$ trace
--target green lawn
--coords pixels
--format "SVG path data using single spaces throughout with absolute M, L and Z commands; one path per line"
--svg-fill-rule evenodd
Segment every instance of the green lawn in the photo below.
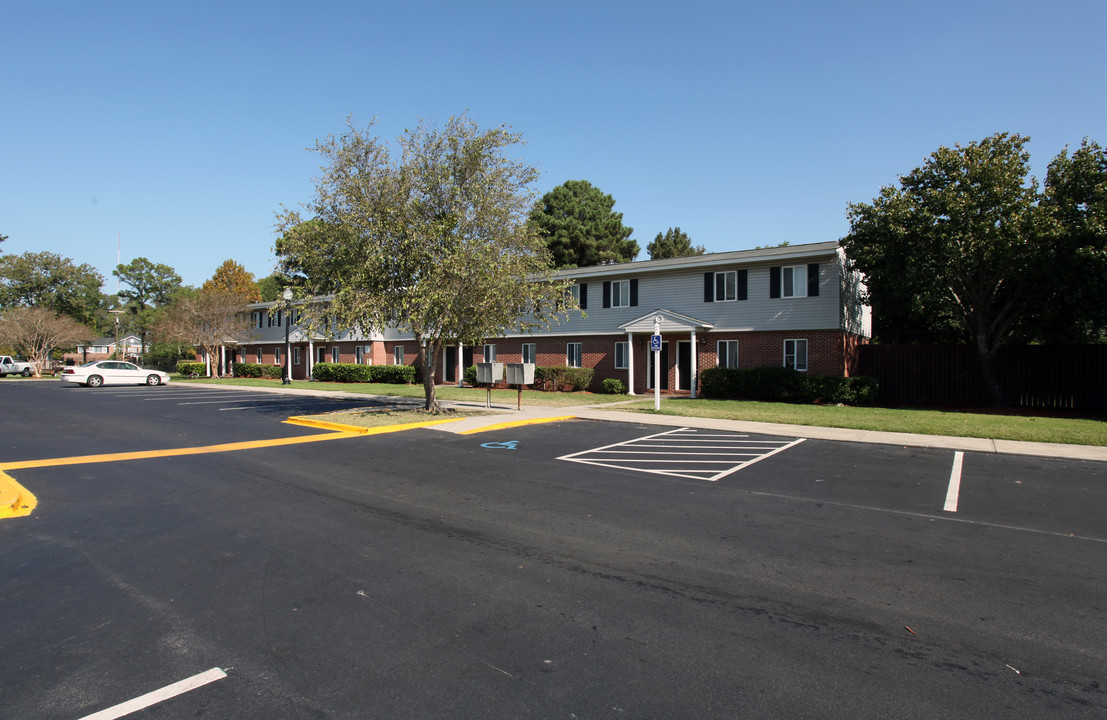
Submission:
M 289 387 L 296 389 L 331 390 L 363 394 L 418 398 L 425 398 L 423 385 L 386 384 L 380 383 L 335 383 L 307 381 L 293 381 Z M 563 407 L 618 402 L 634 398 L 624 395 L 608 395 L 585 393 L 563 393 L 524 391 L 522 395 L 523 407 Z M 454 386 L 437 386 L 436 396 L 441 400 L 479 403 L 484 406 L 488 392 L 482 388 L 458 388 Z M 182 382 L 239 386 L 251 386 L 276 388 L 281 386 L 280 380 L 254 378 L 186 379 L 174 377 L 174 382 Z M 493 405 L 516 407 L 518 397 L 516 389 L 493 389 L 491 395 Z
M 712 418 L 937 435 L 1088 445 L 1107 446 L 1107 422 L 1101 420 L 944 411 L 921 409 L 802 405 L 766 402 L 676 399 L 662 400 L 660 414 Z M 653 401 L 624 405 L 611 409 L 630 412 L 653 413 Z
M 1103 446 L 1107 446 L 1107 423 L 1103 420 L 912 409 L 802 405 L 778 403 L 671 398 L 661 400 L 661 414 L 923 434 Z M 624 395 L 605 395 L 586 393 L 554 393 L 523 391 L 523 407 L 563 407 L 611 403 L 635 399 Z M 332 390 L 377 395 L 424 398 L 422 385 L 358 384 L 294 381 L 290 387 L 317 390 Z M 440 400 L 485 404 L 485 389 L 439 386 L 436 393 Z M 279 387 L 280 380 L 233 378 L 188 380 L 208 384 Z M 492 390 L 493 405 L 514 407 L 517 397 L 516 390 Z M 612 410 L 645 413 L 654 413 L 652 398 L 634 404 L 615 406 Z

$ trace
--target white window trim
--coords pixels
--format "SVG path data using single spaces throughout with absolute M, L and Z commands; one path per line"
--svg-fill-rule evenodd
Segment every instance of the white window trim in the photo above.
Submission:
M 257 364 L 263 364 L 263 351 L 260 347 L 256 349 L 255 354 Z
M 406 364 L 405 359 L 405 355 L 404 346 L 400 345 L 395 345 L 393 351 L 393 359 L 395 365 L 402 365 Z
M 331 347 L 331 363 L 338 364 L 340 360 L 340 347 L 337 345 Z
M 610 292 L 610 308 L 630 307 L 630 280 L 620 280 L 618 281 L 611 281 Z
M 274 365 L 281 365 L 282 363 L 281 359 L 282 348 L 278 346 L 274 348 Z
M 614 368 L 617 370 L 627 370 L 629 367 L 629 359 L 630 345 L 628 341 L 617 341 L 615 344 L 614 359 Z M 619 361 L 619 350 L 620 346 L 623 346 L 623 350 L 622 365 Z
M 566 344 L 566 366 L 571 367 L 583 367 L 583 347 L 581 342 L 571 342 Z M 577 360 L 578 364 L 574 365 L 572 363 L 573 358 L 571 349 L 575 347 L 576 349 Z
M 793 339 L 785 339 L 783 349 L 784 349 L 783 362 L 784 366 L 802 372 L 807 372 L 809 364 L 809 346 L 807 338 L 795 338 Z M 799 343 L 803 343 L 803 366 L 799 367 Z M 789 343 L 793 343 L 793 350 L 791 354 L 794 362 L 789 366 L 788 360 L 789 356 L 788 347 Z
M 737 302 L 737 271 L 732 270 L 730 271 L 722 271 L 714 273 L 714 302 Z M 734 296 L 729 298 L 725 297 L 727 289 L 727 275 L 732 281 L 731 286 Z M 723 283 L 723 297 L 719 297 L 719 276 L 724 276 Z
M 485 363 L 492 363 L 496 362 L 496 344 L 484 344 L 483 349 L 483 358 Z
M 807 297 L 807 265 L 784 266 L 781 271 L 781 298 L 803 298 Z M 792 294 L 787 294 L 786 290 L 787 284 L 786 278 L 790 279 L 792 286 Z M 796 277 L 797 271 L 803 276 L 801 282 L 796 282 Z
M 717 367 L 721 367 L 738 368 L 738 340 L 717 340 L 716 359 Z M 721 347 L 725 346 L 729 347 L 733 343 L 733 364 L 723 365 L 721 361 L 722 355 Z M 727 353 L 728 360 L 731 360 L 729 349 Z
M 536 343 L 523 343 L 521 350 L 522 363 L 536 363 L 537 354 L 536 349 Z M 530 355 L 531 357 L 528 361 L 528 348 L 530 348 Z

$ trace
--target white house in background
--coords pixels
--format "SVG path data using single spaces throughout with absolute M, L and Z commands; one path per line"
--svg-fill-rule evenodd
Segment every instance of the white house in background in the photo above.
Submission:
M 660 385 L 662 390 L 695 392 L 699 370 L 717 366 L 747 368 L 774 365 L 820 374 L 847 376 L 854 372 L 859 347 L 871 338 L 871 311 L 861 300 L 863 287 L 859 274 L 849 271 L 843 249 L 836 241 L 569 269 L 556 274 L 574 282 L 572 290 L 585 314 L 551 328 L 488 338 L 477 347 L 451 346 L 439 358 L 436 381 L 456 383 L 462 370 L 477 361 L 525 362 L 595 368 L 593 388 L 607 378 L 622 378 L 632 393 L 652 389 L 654 376 L 649 341 L 658 317 L 662 337 Z M 290 324 L 292 378 L 309 379 L 314 363 L 416 364 L 418 349 L 410 335 L 389 327 L 367 333 L 341 329 L 335 337 L 307 336 L 296 324 Z M 255 338 L 226 350 L 224 364 L 236 361 L 283 364 L 285 316 L 272 310 L 275 302 L 250 305 Z

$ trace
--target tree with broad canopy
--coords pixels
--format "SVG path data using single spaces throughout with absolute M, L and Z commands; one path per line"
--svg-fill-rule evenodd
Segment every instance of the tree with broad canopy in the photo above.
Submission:
M 554 264 L 557 268 L 581 267 L 634 261 L 640 250 L 638 243 L 629 237 L 634 230 L 622 224 L 622 214 L 614 211 L 615 199 L 585 180 L 569 180 L 544 195 L 531 211 L 530 222 L 547 244 Z
M 326 303 L 300 303 L 301 325 L 312 331 L 328 333 L 335 327 L 385 328 L 391 325 L 415 336 L 428 412 L 440 411 L 433 378 L 443 347 L 455 343 L 476 344 L 510 329 L 520 331 L 557 321 L 571 309 L 567 281 L 553 279 L 547 248 L 525 221 L 534 196 L 531 187 L 538 173 L 533 167 L 507 154 L 523 140 L 505 126 L 483 130 L 464 115 L 453 117 L 439 130 L 424 122 L 398 137 L 399 158 L 393 157 L 390 146 L 372 134 L 373 123 L 361 130 L 348 121 L 346 133 L 318 141 L 313 149 L 325 158 L 321 177 L 315 180 L 315 197 L 303 207 L 308 217 L 283 208 L 277 217 L 279 270 L 291 278 L 296 299 L 328 296 Z
M 646 247 L 651 260 L 694 256 L 703 254 L 707 251 L 704 246 L 694 246 L 689 235 L 677 227 L 671 227 L 663 233 L 658 233 L 654 240 Z
M 1058 231 L 1038 208 L 1037 182 L 1029 176 L 1029 153 L 1025 151 L 1026 137 L 1001 133 L 964 146 L 940 147 L 919 167 L 900 178 L 900 187 L 885 186 L 872 202 L 849 204 L 850 233 L 841 241 L 853 266 L 864 273 L 875 317 L 888 310 L 936 333 L 965 340 L 975 346 L 986 385 L 994 405 L 1003 405 L 1002 393 L 993 366 L 996 351 L 1020 330 L 1020 321 L 1038 304 L 1047 301 L 1056 283 L 1042 284 L 1034 281 L 1041 267 L 1055 263 L 1052 241 Z
M 129 288 L 119 290 L 118 296 L 131 316 L 131 323 L 140 333 L 143 355 L 146 351 L 148 328 L 154 320 L 156 309 L 168 303 L 173 294 L 181 285 L 182 279 L 170 266 L 153 262 L 142 256 L 125 265 L 120 263 L 112 273 Z
M 0 343 L 7 344 L 20 349 L 35 365 L 35 375 L 40 376 L 43 369 L 48 363 L 55 348 L 72 346 L 95 338 L 94 332 L 71 317 L 59 314 L 46 307 L 17 307 L 4 311 L 0 316 Z

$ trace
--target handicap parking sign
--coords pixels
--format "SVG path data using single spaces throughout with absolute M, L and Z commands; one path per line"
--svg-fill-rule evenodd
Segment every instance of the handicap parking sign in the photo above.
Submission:
M 656 352 L 661 350 L 662 342 L 662 336 L 658 334 L 650 336 L 650 352 Z

